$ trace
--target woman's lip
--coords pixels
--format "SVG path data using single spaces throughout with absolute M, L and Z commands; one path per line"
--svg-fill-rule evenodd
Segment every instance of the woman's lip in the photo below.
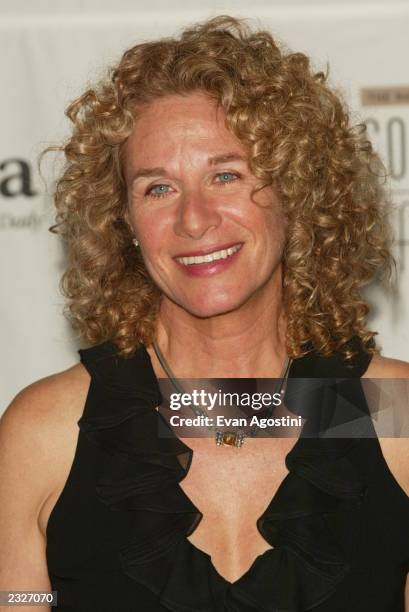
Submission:
M 197 251 L 187 252 L 175 255 L 173 258 L 175 259 L 177 258 L 195 256 L 203 256 L 215 252 L 222 250 L 226 250 L 234 246 L 239 245 L 241 246 L 245 243 L 241 242 L 232 242 L 219 245 L 214 245 Z
M 243 245 L 241 248 L 226 258 L 222 258 L 211 262 L 206 262 L 195 264 L 191 264 L 187 265 L 175 260 L 176 263 L 179 267 L 186 275 L 200 277 L 211 276 L 227 269 L 237 258 L 243 249 Z

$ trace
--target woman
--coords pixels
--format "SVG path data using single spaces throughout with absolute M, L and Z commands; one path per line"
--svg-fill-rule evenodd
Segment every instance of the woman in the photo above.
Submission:
M 128 50 L 108 79 L 83 94 L 66 112 L 75 127 L 64 149 L 67 163 L 56 189 L 57 231 L 67 240 L 69 261 L 62 283 L 72 325 L 91 346 L 79 350 L 81 363 L 24 388 L 9 407 L 2 422 L 1 589 L 58 590 L 58 610 L 247 611 L 266 610 L 369 611 L 404 610 L 404 592 L 409 563 L 409 449 L 406 439 L 243 438 L 192 437 L 186 440 L 158 435 L 159 378 L 172 374 L 179 378 L 279 378 L 287 366 L 287 377 L 408 378 L 409 364 L 380 356 L 366 322 L 369 310 L 360 289 L 392 265 L 379 176 L 382 166 L 360 127 L 350 127 L 346 107 L 327 85 L 324 74 L 313 74 L 305 55 L 281 50 L 267 32 L 252 32 L 234 18 L 220 17 L 185 30 L 179 38 L 144 43 Z

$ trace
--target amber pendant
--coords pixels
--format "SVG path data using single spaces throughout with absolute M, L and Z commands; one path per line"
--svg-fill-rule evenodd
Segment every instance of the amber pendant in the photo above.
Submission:
M 215 437 L 216 444 L 219 445 L 234 446 L 240 448 L 244 441 L 244 432 L 239 430 L 238 432 L 226 431 L 225 432 L 221 431 L 217 431 Z

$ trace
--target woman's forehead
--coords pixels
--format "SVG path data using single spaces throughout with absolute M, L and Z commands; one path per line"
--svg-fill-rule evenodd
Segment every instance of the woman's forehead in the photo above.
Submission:
M 144 167 L 151 164 L 156 165 L 179 156 L 188 158 L 193 154 L 203 162 L 212 165 L 226 161 L 238 161 L 247 159 L 247 154 L 244 146 L 228 128 L 225 122 L 225 117 L 222 107 L 217 108 L 215 101 L 205 96 L 196 93 L 189 96 L 170 96 L 156 100 L 143 110 L 136 120 L 134 128 L 127 140 L 124 147 L 125 159 L 134 166 L 143 163 Z
M 136 115 L 134 127 L 130 138 L 147 137 L 154 132 L 155 134 L 159 131 L 183 135 L 185 133 L 190 136 L 205 135 L 210 129 L 226 136 L 235 137 L 226 127 L 226 117 L 222 107 L 218 105 L 214 99 L 202 92 L 193 92 L 187 95 L 169 95 L 156 99 L 141 109 Z

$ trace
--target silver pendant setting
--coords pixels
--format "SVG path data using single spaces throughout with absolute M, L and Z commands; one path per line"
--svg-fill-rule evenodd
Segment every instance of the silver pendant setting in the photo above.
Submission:
M 221 445 L 230 446 L 234 446 L 239 448 L 243 445 L 245 436 L 244 432 L 241 429 L 236 432 L 232 431 L 222 431 L 218 430 L 215 435 L 215 439 L 216 445 L 221 446 Z

